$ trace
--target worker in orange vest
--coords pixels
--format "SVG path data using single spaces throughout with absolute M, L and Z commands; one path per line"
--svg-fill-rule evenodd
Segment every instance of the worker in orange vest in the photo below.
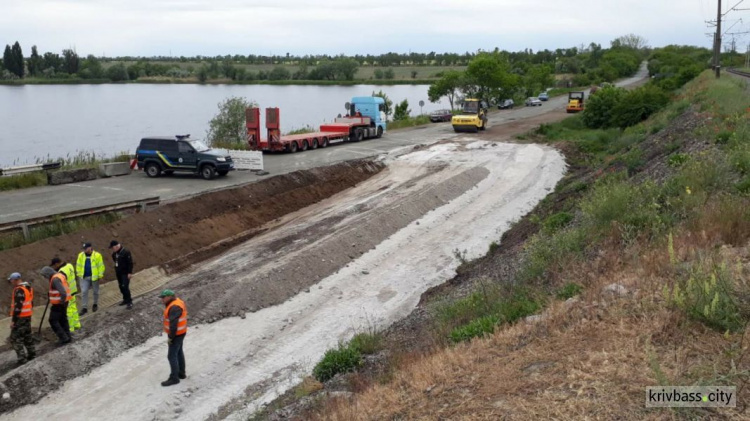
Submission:
M 185 364 L 185 360 L 183 350 L 183 344 L 187 329 L 188 312 L 186 305 L 183 300 L 176 298 L 175 294 L 172 290 L 164 289 L 159 296 L 165 306 L 163 317 L 163 328 L 168 337 L 168 358 L 170 366 L 170 377 L 160 385 L 164 386 L 170 386 L 180 383 L 180 379 L 186 379 Z
M 17 355 L 17 364 L 21 365 L 35 358 L 36 354 L 32 334 L 31 320 L 33 309 L 33 288 L 26 282 L 22 278 L 20 273 L 15 272 L 10 275 L 8 280 L 14 287 L 12 295 L 13 299 L 10 306 L 11 328 L 10 341 Z
M 67 312 L 68 304 L 71 298 L 71 293 L 65 275 L 56 271 L 49 266 L 45 266 L 41 271 L 42 276 L 49 281 L 49 295 L 50 313 L 49 322 L 52 329 L 58 337 L 57 345 L 64 345 L 71 342 L 70 329 L 68 321 Z

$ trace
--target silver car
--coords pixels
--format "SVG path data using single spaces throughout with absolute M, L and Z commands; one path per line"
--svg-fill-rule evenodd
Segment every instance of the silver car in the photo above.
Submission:
M 525 105 L 528 106 L 542 106 L 542 101 L 538 100 L 540 99 L 536 97 L 530 97 L 525 101 Z

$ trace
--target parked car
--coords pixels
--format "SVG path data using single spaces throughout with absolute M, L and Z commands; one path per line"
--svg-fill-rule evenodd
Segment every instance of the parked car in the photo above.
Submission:
M 498 109 L 511 109 L 514 107 L 514 103 L 513 99 L 505 99 L 498 104 Z
M 530 97 L 525 101 L 525 105 L 528 106 L 541 106 L 542 104 L 542 102 L 536 97 Z
M 212 149 L 199 140 L 191 140 L 187 134 L 173 137 L 147 137 L 142 139 L 136 152 L 138 167 L 144 169 L 146 174 L 150 177 L 157 177 L 163 174 L 170 175 L 175 172 L 190 172 L 199 174 L 205 179 L 210 180 L 217 175 L 224 176 L 234 169 L 234 163 L 225 150 L 218 150 Z
M 430 113 L 430 121 L 433 122 L 444 122 L 451 121 L 452 115 L 452 114 L 451 110 L 445 109 L 440 109 L 442 110 L 437 110 Z
M 549 97 L 547 93 L 548 92 L 543 92 L 539 94 L 538 99 L 542 101 L 546 101 L 550 98 Z

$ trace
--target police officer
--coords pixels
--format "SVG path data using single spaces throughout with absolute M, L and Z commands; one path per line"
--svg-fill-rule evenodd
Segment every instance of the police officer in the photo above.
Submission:
M 10 341 L 17 355 L 17 362 L 19 366 L 35 358 L 36 355 L 32 333 L 31 321 L 33 309 L 33 288 L 26 282 L 22 278 L 20 273 L 15 272 L 10 275 L 8 280 L 14 287 L 12 296 L 13 300 L 11 304 L 11 328 Z
M 58 337 L 58 345 L 64 345 L 71 342 L 70 329 L 68 322 L 67 313 L 68 302 L 70 301 L 71 295 L 66 277 L 49 266 L 45 266 L 41 271 L 41 274 L 44 278 L 49 280 L 49 297 L 50 311 L 49 322 L 52 329 Z
M 164 386 L 171 386 L 179 383 L 181 379 L 186 379 L 185 360 L 183 350 L 183 344 L 187 329 L 187 325 L 188 313 L 186 305 L 183 300 L 175 297 L 175 293 L 171 290 L 165 289 L 159 295 L 165 307 L 163 315 L 163 328 L 168 337 L 168 358 L 170 366 L 170 377 L 160 385 Z
M 58 256 L 52 259 L 50 267 L 65 275 L 70 290 L 71 296 L 67 309 L 67 315 L 70 331 L 71 332 L 81 328 L 77 306 L 76 304 L 77 300 L 76 296 L 78 293 L 75 270 L 72 264 L 62 261 Z

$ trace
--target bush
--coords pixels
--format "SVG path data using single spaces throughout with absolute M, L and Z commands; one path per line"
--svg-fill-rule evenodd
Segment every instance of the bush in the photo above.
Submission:
M 525 247 L 525 257 L 518 275 L 519 279 L 523 281 L 535 280 L 559 268 L 582 255 L 587 243 L 587 236 L 582 228 L 560 230 L 552 236 L 541 233 L 532 238 Z
M 566 284 L 558 291 L 556 295 L 558 299 L 565 300 L 569 299 L 576 296 L 580 294 L 583 289 L 582 286 L 572 282 Z
M 607 86 L 597 91 L 596 95 L 590 96 L 583 112 L 583 123 L 590 128 L 607 128 L 613 126 L 613 112 L 615 107 L 626 94 L 625 89 L 612 86 Z
M 372 331 L 370 332 L 365 332 L 357 334 L 353 337 L 349 343 L 349 346 L 358 350 L 362 354 L 368 355 L 376 353 L 382 348 L 383 336 L 378 332 Z
M 612 116 L 611 125 L 623 128 L 637 124 L 647 119 L 650 115 L 663 108 L 669 103 L 669 97 L 666 92 L 655 86 L 647 85 L 626 93 L 616 103 L 612 111 Z
M 352 371 L 362 364 L 362 358 L 360 350 L 355 347 L 340 344 L 337 348 L 327 350 L 320 362 L 317 363 L 313 370 L 313 375 L 317 381 L 324 382 L 329 380 L 338 374 Z
M 471 338 L 484 336 L 484 335 L 493 333 L 495 327 L 499 322 L 499 318 L 494 315 L 489 315 L 477 319 L 465 325 L 453 329 L 450 333 L 450 338 L 452 342 L 456 343 L 470 340 Z
M 244 145 L 246 141 L 245 109 L 254 106 L 254 103 L 243 98 L 239 97 L 231 97 L 218 104 L 219 112 L 212 119 L 209 123 L 209 128 L 206 138 L 209 145 L 222 144 L 229 144 Z
M 573 215 L 567 212 L 560 212 L 547 217 L 544 221 L 542 225 L 543 231 L 547 234 L 553 234 L 562 228 L 569 223 L 573 219 Z
M 735 285 L 734 277 L 725 261 L 717 264 L 710 259 L 704 259 L 693 265 L 688 280 L 682 280 L 674 285 L 671 290 L 665 285 L 662 292 L 667 301 L 686 312 L 688 316 L 722 332 L 728 331 L 733 332 L 744 330 L 748 315 L 743 313 L 737 303 L 739 295 Z
M 117 63 L 108 68 L 106 72 L 107 77 L 114 82 L 125 81 L 129 80 L 129 75 L 126 66 L 122 63 Z
M 410 112 L 408 100 L 404 99 L 401 103 L 397 104 L 394 110 L 394 121 L 400 121 L 409 118 Z

